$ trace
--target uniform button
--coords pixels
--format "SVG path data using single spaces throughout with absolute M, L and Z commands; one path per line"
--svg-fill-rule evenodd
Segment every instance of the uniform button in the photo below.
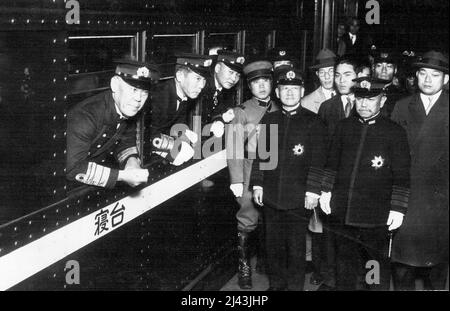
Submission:
M 113 152 L 111 150 L 110 155 L 113 155 Z
M 97 145 L 97 148 L 101 148 L 101 145 Z
M 104 159 L 100 162 L 104 163 L 105 161 L 105 159 Z
M 102 137 L 106 137 L 106 133 L 105 132 L 102 136 Z

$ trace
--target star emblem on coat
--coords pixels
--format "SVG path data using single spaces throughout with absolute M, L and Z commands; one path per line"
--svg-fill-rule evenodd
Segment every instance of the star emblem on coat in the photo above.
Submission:
M 380 156 L 375 156 L 374 159 L 370 160 L 372 161 L 372 167 L 376 168 L 374 169 L 376 170 L 380 168 L 384 165 L 384 159 Z
M 295 145 L 293 149 L 292 149 L 294 153 L 294 155 L 299 156 L 303 154 L 304 152 L 304 146 L 300 144 L 296 144 L 298 145 Z

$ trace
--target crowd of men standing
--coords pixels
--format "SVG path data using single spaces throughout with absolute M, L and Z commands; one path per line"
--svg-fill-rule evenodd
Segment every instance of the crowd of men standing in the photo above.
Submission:
M 159 70 L 150 64 L 132 61 L 120 61 L 111 82 L 111 89 L 75 105 L 68 115 L 67 148 L 67 175 L 69 179 L 89 185 L 111 188 L 121 181 L 133 187 L 147 182 L 148 170 L 142 167 L 136 142 L 136 118 L 145 111 L 144 126 L 150 130 L 144 141 L 150 148 L 144 150 L 146 158 L 178 166 L 192 159 L 199 138 L 189 125 L 196 103 L 201 102 L 200 114 L 203 126 L 207 126 L 212 136 L 225 143 L 234 153 L 228 155 L 230 189 L 238 202 L 237 222 L 239 258 L 238 266 L 239 286 L 244 289 L 252 288 L 252 268 L 250 264 L 250 236 L 260 224 L 264 224 L 266 252 L 257 261 L 269 277 L 270 290 L 303 290 L 306 270 L 306 236 L 308 227 L 312 234 L 314 272 L 311 283 L 321 284 L 321 289 L 353 290 L 366 288 L 387 290 L 393 274 L 395 289 L 415 289 L 415 278 L 420 274 L 425 280 L 425 288 L 444 289 L 448 270 L 448 79 L 448 57 L 440 52 L 430 50 L 412 63 L 417 83 L 417 92 L 410 95 L 395 79 L 400 62 L 393 51 L 380 48 L 367 53 L 370 65 L 361 66 L 362 50 L 354 47 L 359 37 L 350 33 L 346 53 L 339 51 L 339 56 L 329 49 L 320 50 L 311 68 L 317 78 L 318 88 L 305 96 L 305 76 L 282 49 L 274 57 L 260 56 L 247 59 L 240 53 L 222 50 L 215 55 L 177 54 L 174 78 L 157 84 Z M 264 164 L 275 159 L 261 157 L 257 150 L 258 144 L 272 145 L 275 139 L 277 151 L 277 166 L 264 170 Z M 236 103 L 235 89 L 242 75 L 252 96 L 242 103 Z M 366 264 L 375 261 L 379 268 L 378 276 L 368 281 Z

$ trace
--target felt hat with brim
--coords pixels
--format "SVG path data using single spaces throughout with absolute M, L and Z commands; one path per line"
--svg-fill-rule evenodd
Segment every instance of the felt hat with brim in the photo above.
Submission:
M 361 77 L 351 80 L 357 83 L 352 89 L 353 92 L 356 98 L 371 98 L 381 94 L 385 92 L 385 87 L 390 81 L 381 79 L 376 78 L 364 77 Z
M 146 63 L 132 60 L 126 60 L 122 59 L 120 60 L 115 60 L 116 65 L 115 74 L 120 77 L 128 84 L 137 88 L 145 90 L 150 90 L 152 85 L 158 81 L 160 76 L 160 73 L 156 65 Z
M 315 59 L 315 64 L 309 67 L 312 69 L 316 70 L 321 68 L 330 67 L 334 66 L 336 62 L 336 55 L 330 50 L 326 48 L 321 50 L 318 54 Z
M 435 51 L 430 51 L 426 53 L 421 57 L 419 57 L 417 61 L 412 64 L 412 66 L 418 69 L 421 68 L 429 68 L 438 70 L 443 72 L 447 74 L 449 73 L 449 62 L 448 57 L 443 54 L 443 53 Z
M 176 64 L 184 66 L 188 68 L 205 78 L 209 77 L 211 75 L 210 71 L 213 61 L 213 57 L 209 55 L 204 55 L 188 53 L 181 53 L 176 55 Z

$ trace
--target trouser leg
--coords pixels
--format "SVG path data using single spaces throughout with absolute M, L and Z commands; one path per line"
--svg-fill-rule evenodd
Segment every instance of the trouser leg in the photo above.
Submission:
M 282 288 L 286 287 L 286 264 L 287 260 L 286 255 L 286 246 L 284 237 L 285 235 L 285 227 L 280 212 L 266 205 L 263 209 L 266 231 L 266 239 L 267 261 L 266 265 L 270 286 L 274 288 Z
M 303 218 L 303 210 L 292 210 L 285 212 L 284 216 L 287 229 L 286 235 L 287 243 L 287 276 L 288 290 L 300 291 L 304 290 L 306 263 L 305 252 L 306 254 L 306 242 L 307 220 Z

